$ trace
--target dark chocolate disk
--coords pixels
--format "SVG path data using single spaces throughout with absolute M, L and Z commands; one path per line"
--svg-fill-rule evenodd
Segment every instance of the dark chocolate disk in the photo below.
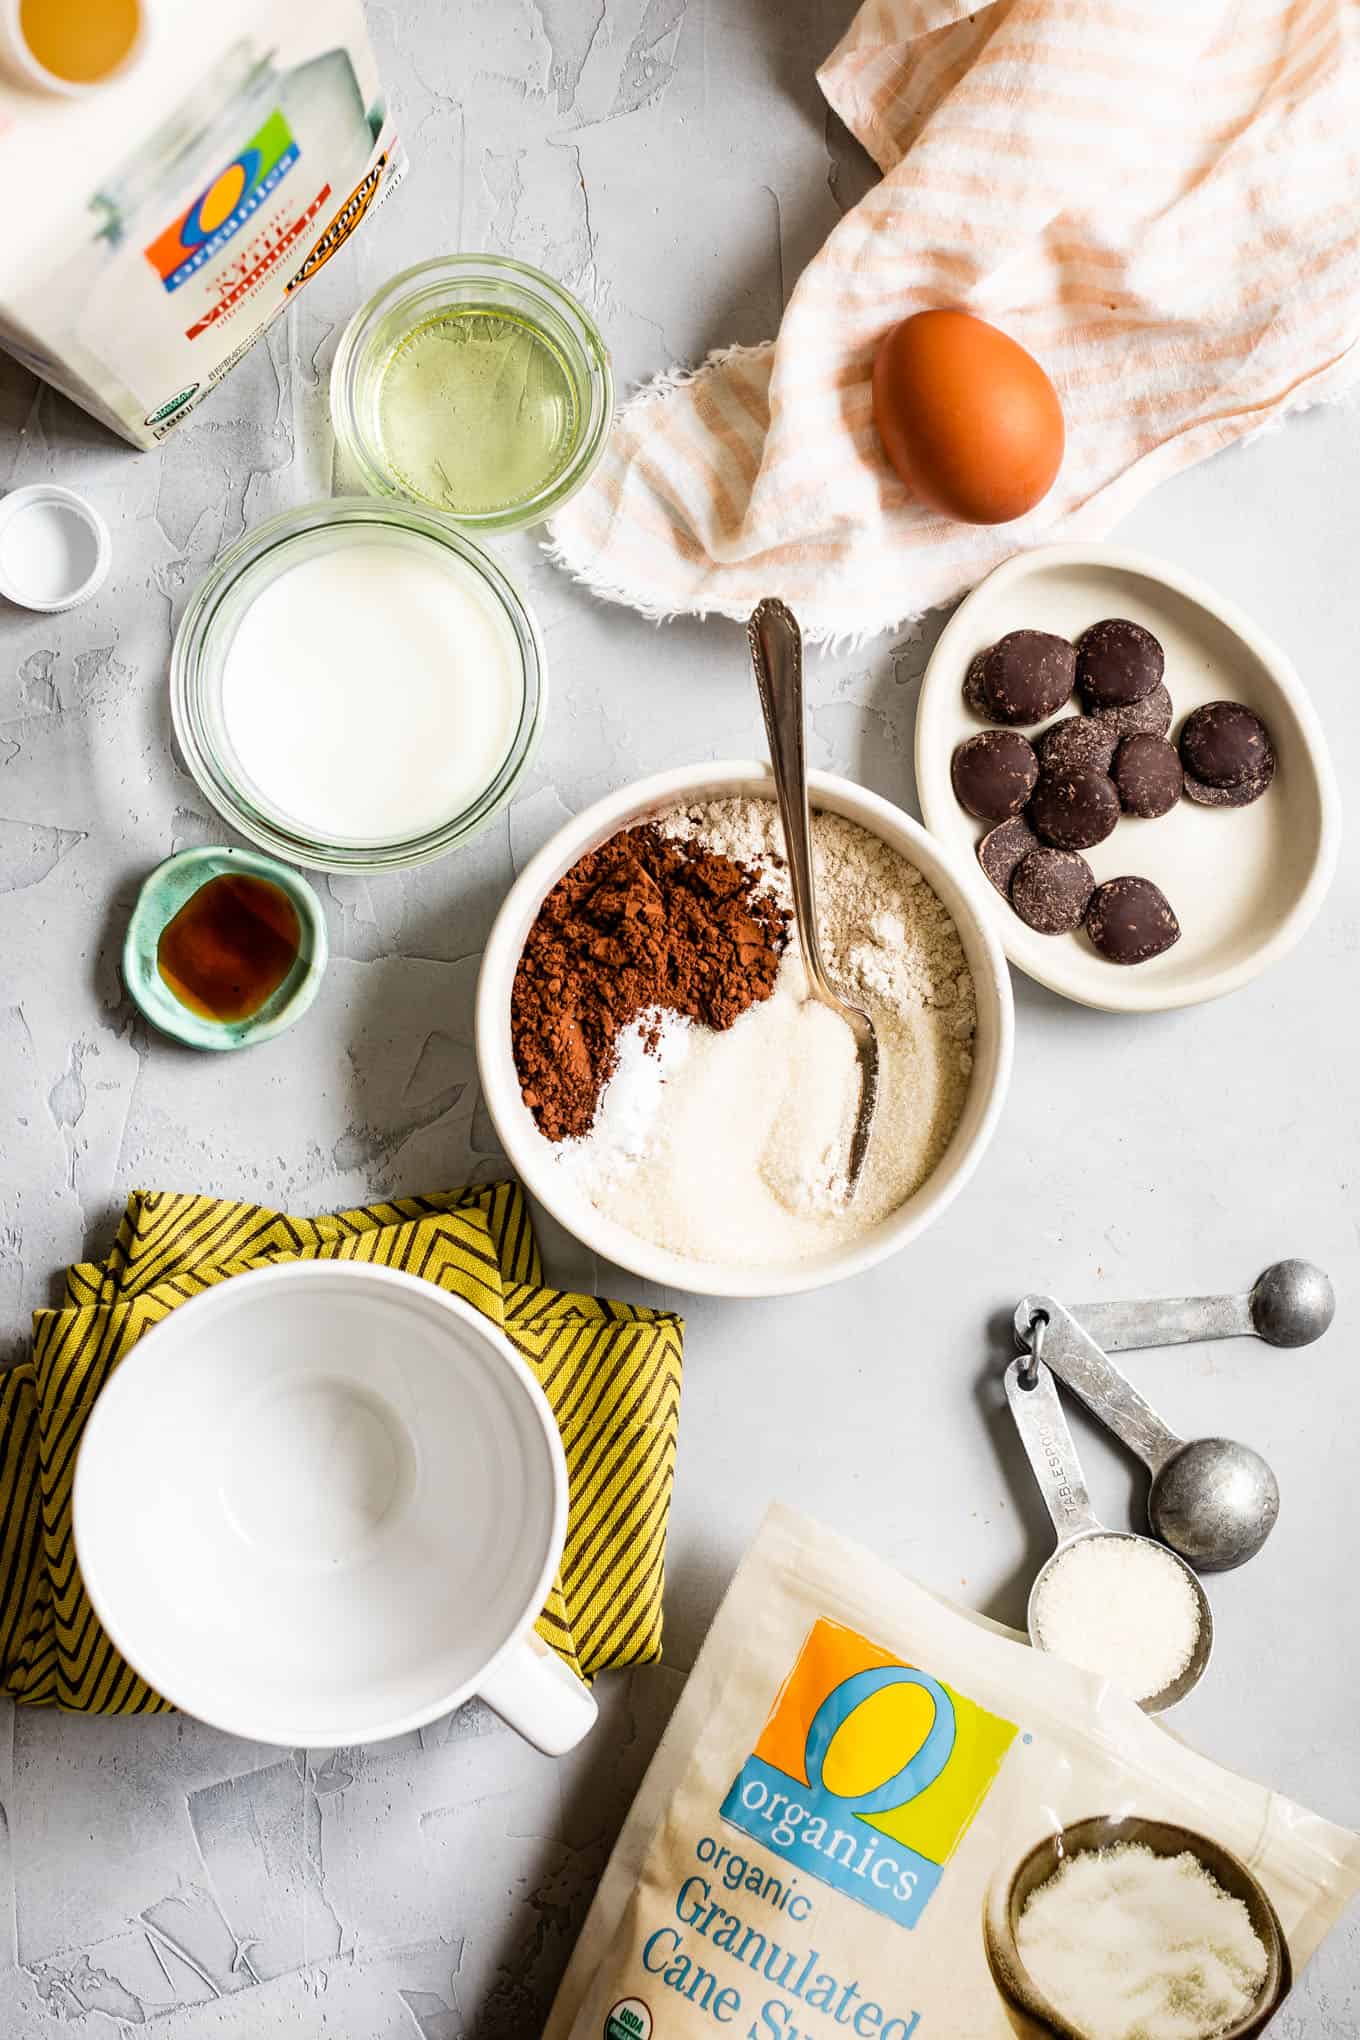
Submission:
M 978 845 L 978 858 L 985 875 L 1002 895 L 1008 898 L 1011 877 L 1019 862 L 1038 846 L 1038 839 L 1022 816 L 1017 816 L 992 829 Z
M 1055 935 L 1070 932 L 1081 924 L 1096 884 L 1087 860 L 1075 852 L 1041 846 L 1024 857 L 1012 875 L 1010 897 L 1015 911 L 1029 927 L 1043 934 Z
M 1166 736 L 1173 720 L 1173 704 L 1165 684 L 1159 682 L 1152 692 L 1136 703 L 1100 710 L 1090 718 L 1102 729 L 1112 734 L 1115 742 L 1126 735 L 1136 733 Z
M 1166 814 L 1179 802 L 1183 788 L 1184 775 L 1177 751 L 1165 738 L 1145 733 L 1133 733 L 1122 740 L 1116 754 L 1112 774 L 1123 809 L 1129 814 L 1144 818 L 1154 818 Z
M 955 749 L 951 763 L 951 777 L 956 798 L 969 813 L 984 821 L 1001 822 L 1021 811 L 1039 778 L 1039 765 L 1031 744 L 1014 729 L 990 729 L 963 742 Z
M 1188 771 L 1184 777 L 1184 790 L 1188 798 L 1202 805 L 1216 807 L 1243 807 L 1252 803 L 1267 790 L 1275 774 L 1275 757 L 1272 749 L 1267 763 L 1261 771 L 1234 785 L 1225 787 L 1211 785 L 1196 779 Z
M 1162 645 L 1147 629 L 1127 619 L 1111 618 L 1096 623 L 1083 633 L 1077 644 L 1077 677 L 1086 704 L 1092 711 L 1129 705 L 1146 698 L 1162 680 L 1165 660 Z
M 1011 631 L 990 648 L 983 661 L 981 688 L 991 716 L 1000 723 L 1025 726 L 1046 720 L 1070 699 L 1075 681 L 1076 656 L 1068 640 L 1034 629 Z
M 1041 769 L 1046 773 L 1059 774 L 1082 770 L 1097 770 L 1108 774 L 1119 738 L 1116 732 L 1104 726 L 1101 720 L 1078 714 L 1066 717 L 1046 728 L 1034 742 Z
M 1166 951 L 1179 940 L 1181 931 L 1175 915 L 1163 892 L 1151 881 L 1139 876 L 1119 876 L 1096 887 L 1086 913 L 1086 929 L 1095 948 L 1104 958 L 1118 965 L 1136 965 Z
M 962 687 L 962 693 L 965 706 L 981 721 L 991 721 L 992 717 L 983 689 L 983 668 L 986 654 L 979 654 L 969 664 Z
M 1113 782 L 1105 772 L 1088 770 L 1041 776 L 1026 811 L 1027 821 L 1043 841 L 1061 849 L 1078 850 L 1100 843 L 1114 830 L 1120 815 L 1120 800 Z
M 1232 787 L 1255 777 L 1273 762 L 1273 750 L 1268 732 L 1258 716 L 1242 704 L 1226 700 L 1212 702 L 1191 712 L 1182 727 L 1178 744 L 1187 773 L 1211 786 Z

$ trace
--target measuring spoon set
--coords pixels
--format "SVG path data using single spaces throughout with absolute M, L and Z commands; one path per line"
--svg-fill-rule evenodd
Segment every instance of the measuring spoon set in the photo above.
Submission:
M 1324 1334 L 1332 1320 L 1336 1303 L 1329 1278 L 1306 1261 L 1287 1260 L 1267 1268 L 1249 1293 L 1238 1295 L 1068 1306 L 1049 1294 L 1030 1293 L 1017 1304 L 1014 1321 L 1019 1354 L 1004 1374 L 1007 1402 L 1059 1541 L 1033 1584 L 1027 1618 L 1032 1643 L 1039 1644 L 1033 1612 L 1044 1580 L 1075 1542 L 1095 1537 L 1156 1544 L 1176 1556 L 1198 1601 L 1201 1619 L 1195 1652 L 1172 1686 L 1142 1703 L 1156 1712 L 1188 1694 L 1207 1666 L 1212 1644 L 1212 1618 L 1198 1572 L 1236 1568 L 1260 1551 L 1278 1516 L 1279 1494 L 1273 1470 L 1254 1448 L 1220 1436 L 1185 1440 L 1168 1426 L 1109 1357 L 1111 1352 L 1253 1335 L 1278 1348 L 1302 1347 Z M 1055 1383 L 1060 1380 L 1147 1468 L 1152 1477 L 1147 1505 L 1153 1540 L 1110 1529 L 1096 1517 Z

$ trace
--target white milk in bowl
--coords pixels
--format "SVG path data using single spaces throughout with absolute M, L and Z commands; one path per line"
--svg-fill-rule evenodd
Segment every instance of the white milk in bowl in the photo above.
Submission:
M 510 796 L 532 748 L 542 705 L 542 654 L 537 628 L 513 585 L 489 555 L 439 520 L 400 508 L 341 501 L 293 512 L 252 534 L 220 563 L 187 612 L 173 655 L 172 699 L 177 735 L 190 768 L 221 813 L 266 849 L 315 868 L 376 870 L 422 861 L 466 839 Z
M 321 552 L 288 567 L 254 598 L 238 626 L 222 670 L 222 713 L 228 739 L 259 805 L 305 835 L 327 842 L 391 842 L 425 835 L 464 811 L 493 779 L 508 754 L 523 702 L 521 662 L 511 625 L 468 566 L 420 539 L 377 536 Z

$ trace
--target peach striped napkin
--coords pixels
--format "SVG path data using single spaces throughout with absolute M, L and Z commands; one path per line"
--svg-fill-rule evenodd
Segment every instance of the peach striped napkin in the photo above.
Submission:
M 549 528 L 553 556 L 597 593 L 659 617 L 680 612 L 744 617 L 763 594 L 784 595 L 815 639 L 864 637 L 951 598 L 1012 552 L 1039 540 L 1099 536 L 1157 481 L 1301 406 L 1338 395 L 1360 371 L 1360 9 L 1353 0 L 930 0 L 868 0 L 818 75 L 827 99 L 882 167 L 883 179 L 837 227 L 795 287 L 776 343 L 715 353 L 692 376 L 668 374 L 629 400 L 596 476 Z M 1059 389 L 1069 425 L 1065 465 L 1046 502 L 1013 525 L 984 529 L 955 525 L 915 505 L 880 456 L 869 407 L 875 342 L 896 319 L 937 304 L 962 306 L 1002 326 L 1042 361 Z

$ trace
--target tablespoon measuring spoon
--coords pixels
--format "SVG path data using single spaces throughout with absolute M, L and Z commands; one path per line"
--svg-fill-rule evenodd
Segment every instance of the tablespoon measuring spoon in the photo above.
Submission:
M 810 996 L 836 1013 L 848 1025 L 854 1040 L 859 1078 L 859 1097 L 846 1171 L 846 1202 L 853 1198 L 862 1171 L 871 1132 L 879 1084 L 879 1048 L 873 1023 L 866 1011 L 844 999 L 830 981 L 821 955 L 816 907 L 807 785 L 801 630 L 785 603 L 768 597 L 757 605 L 746 626 L 751 658 L 765 724 L 785 842 L 797 930 Z
M 1330 1327 L 1335 1311 L 1335 1293 L 1326 1272 L 1305 1260 L 1285 1259 L 1266 1268 L 1248 1293 L 1160 1300 L 1108 1301 L 1073 1306 L 1073 1315 L 1106 1352 L 1166 1346 L 1253 1335 L 1278 1348 L 1296 1348 L 1315 1341 Z
M 1016 1335 L 1027 1348 L 1036 1319 L 1044 1321 L 1043 1352 L 1048 1366 L 1143 1463 L 1152 1475 L 1147 1511 L 1153 1533 L 1199 1570 L 1231 1570 L 1259 1551 L 1278 1516 L 1279 1496 L 1275 1475 L 1261 1455 L 1245 1445 L 1217 1436 L 1186 1441 L 1169 1429 L 1071 1312 L 1053 1296 L 1030 1295 L 1016 1307 Z
M 1213 1643 L 1212 1611 L 1202 1585 L 1182 1559 L 1151 1539 L 1107 1528 L 1094 1513 L 1074 1444 L 1052 1375 L 1043 1363 L 1027 1354 L 1009 1364 L 1004 1379 L 1007 1402 L 1057 1536 L 1057 1546 L 1035 1577 L 1027 1602 L 1027 1628 L 1034 1647 L 1047 1649 L 1038 1615 L 1045 1584 L 1076 1544 L 1099 1540 L 1149 1547 L 1181 1569 L 1198 1606 L 1199 1624 L 1192 1653 L 1184 1668 L 1161 1690 L 1138 1701 L 1145 1712 L 1158 1713 L 1186 1696 L 1206 1670 Z

